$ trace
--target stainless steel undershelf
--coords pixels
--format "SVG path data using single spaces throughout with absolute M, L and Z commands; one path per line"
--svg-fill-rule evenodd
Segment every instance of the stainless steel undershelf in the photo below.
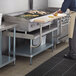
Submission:
M 5 23 L 4 24 L 0 26 L 0 68 L 1 68 L 6 65 L 12 62 L 14 62 L 15 65 L 15 38 L 16 28 L 16 24 L 11 24 L 7 23 L 9 24 Z M 13 43 L 13 56 L 11 58 L 10 53 L 11 49 L 10 48 L 10 43 L 9 46 L 8 54 L 10 55 L 7 56 L 3 55 L 2 52 L 2 40 L 3 32 L 7 30 L 9 30 L 10 29 L 14 29 L 13 34 L 14 32 L 13 36 L 14 34 Z M 10 40 L 10 37 L 9 38 Z
M 46 43 L 46 44 L 40 46 L 36 48 L 33 48 L 32 50 L 32 54 L 30 54 L 30 49 L 28 45 L 27 47 L 23 45 L 23 46 L 16 48 L 16 55 L 28 57 L 33 57 L 42 52 L 53 46 L 54 45 L 50 43 Z
M 3 55 L 2 54 L 2 58 L 0 58 L 0 68 L 4 67 L 6 65 L 16 60 L 15 59 L 15 58 Z

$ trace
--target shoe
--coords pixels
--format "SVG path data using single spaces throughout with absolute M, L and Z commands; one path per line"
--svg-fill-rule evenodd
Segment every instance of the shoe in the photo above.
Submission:
M 66 54 L 65 53 L 64 58 L 69 59 L 73 59 L 70 55 Z

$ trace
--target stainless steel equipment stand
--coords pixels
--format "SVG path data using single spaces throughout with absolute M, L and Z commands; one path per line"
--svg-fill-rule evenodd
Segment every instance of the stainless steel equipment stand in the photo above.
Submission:
M 46 46 L 48 47 L 43 47 L 46 49 L 42 50 L 39 48 L 40 49 L 37 49 L 42 51 L 37 51 L 36 49 L 37 52 L 36 53 L 38 54 L 43 51 L 44 51 L 49 48 L 52 47 L 52 51 L 53 51 L 54 41 L 54 37 L 53 39 L 54 35 L 54 31 L 58 30 L 57 29 L 56 27 L 56 29 L 51 31 L 52 35 L 52 43 L 49 44 L 50 47 Z M 32 45 L 33 47 L 32 42 L 34 40 L 30 39 L 30 56 L 31 54 L 30 59 L 30 64 L 32 64 L 32 58 L 34 57 L 33 53 L 33 49 Z M 41 43 L 42 41 L 42 25 L 44 24 L 40 24 L 40 31 Z M 50 32 L 49 31 L 49 33 L 50 33 Z M 41 45 L 40 44 L 40 46 L 41 46 Z M 36 46 L 36 48 L 37 48 L 37 47 Z
M 0 33 L 0 68 L 1 68 L 6 65 L 10 63 L 14 62 L 15 65 L 15 59 L 16 61 L 15 54 L 15 43 L 16 37 L 15 39 L 16 31 L 16 25 L 14 24 L 10 24 L 9 27 L 7 23 L 7 25 L 6 24 L 2 25 L 1 24 Z M 13 38 L 14 36 L 13 41 L 13 57 L 10 56 L 11 49 L 10 46 L 11 45 L 10 42 L 10 35 L 9 38 L 9 56 L 3 55 L 2 54 L 2 39 L 3 31 L 6 30 L 11 29 L 14 28 L 14 29 L 13 33 L 14 31 Z
M 52 47 L 53 50 L 54 42 L 55 38 L 56 38 L 57 42 L 56 40 L 55 46 L 59 39 L 58 37 L 61 36 L 61 28 L 62 30 L 61 26 L 61 22 L 60 21 L 63 21 L 61 19 L 61 18 L 67 16 L 65 14 L 56 18 L 53 19 L 49 21 L 44 21 L 42 25 L 42 22 L 35 22 L 34 20 L 34 22 L 29 19 L 30 20 L 28 20 L 24 18 L 19 18 L 15 16 L 17 15 L 24 14 L 20 12 L 20 13 L 9 14 L 9 16 L 5 16 L 5 21 L 9 22 L 13 22 L 18 24 L 20 26 L 16 28 L 18 29 L 17 30 L 20 32 L 16 32 L 16 38 L 20 38 L 23 39 L 21 38 L 25 39 L 29 39 L 30 40 L 30 44 L 25 46 L 26 45 L 22 45 L 21 47 L 16 48 L 16 55 L 20 56 L 29 57 L 30 57 L 30 64 L 32 64 L 32 58 L 42 52 L 46 50 L 51 47 Z M 34 41 L 32 40 L 39 38 L 41 36 L 41 37 L 47 35 L 50 33 L 51 33 L 52 37 L 52 41 L 50 37 L 50 41 L 51 40 L 50 42 L 47 38 L 48 42 L 44 44 L 37 47 L 38 46 L 34 47 L 32 42 Z M 52 27 L 48 29 L 46 28 L 44 31 L 43 28 L 45 27 L 49 27 L 47 26 L 51 25 L 54 20 L 57 20 L 58 22 L 57 23 L 57 27 Z M 11 48 L 10 46 L 11 43 L 11 39 L 10 37 L 14 37 L 13 36 L 13 33 L 11 32 L 7 32 L 8 36 L 10 36 L 9 38 L 9 45 L 10 49 L 9 47 L 9 53 Z M 54 38 L 54 32 L 57 31 L 57 36 Z M 37 32 L 34 32 L 36 29 Z M 59 21 L 58 18 L 59 19 L 61 20 Z M 40 40 L 41 39 L 43 38 L 40 38 Z M 21 31 L 22 29 L 22 33 Z M 32 33 L 33 31 L 34 33 Z M 40 24 L 40 27 L 39 26 Z M 39 30 L 40 29 L 40 32 Z
M 29 39 L 30 41 L 30 45 L 28 46 L 27 44 L 26 48 L 24 44 L 22 47 L 16 48 L 16 55 L 20 56 L 29 57 L 30 57 L 30 64 L 32 64 L 32 58 L 42 52 L 48 49 L 49 48 L 54 46 L 54 41 L 53 36 L 55 31 L 59 29 L 57 27 L 53 27 L 49 28 L 49 27 L 44 30 L 42 30 L 42 28 L 43 24 L 40 24 L 40 31 L 36 33 L 32 34 L 28 34 L 27 32 L 23 34 L 24 33 L 16 33 L 16 38 L 18 38 Z M 41 45 L 37 47 L 34 47 L 32 43 L 34 39 L 39 38 L 41 35 L 41 37 L 50 33 L 51 33 L 52 35 L 52 41 L 48 42 L 45 44 Z M 10 37 L 13 37 L 13 32 L 8 32 L 4 34 L 8 34 L 6 35 L 10 36 L 9 39 L 9 48 L 10 46 L 9 50 L 11 49 L 10 44 L 11 44 L 11 40 Z M 12 54 L 14 53 L 12 52 L 11 52 Z M 51 25 L 51 22 L 50 23 Z M 49 25 L 48 24 L 48 26 L 49 26 Z M 51 39 L 50 38 L 50 40 L 51 40 Z M 53 48 L 52 49 L 53 51 Z M 11 51 L 9 51 L 9 52 L 10 52 Z

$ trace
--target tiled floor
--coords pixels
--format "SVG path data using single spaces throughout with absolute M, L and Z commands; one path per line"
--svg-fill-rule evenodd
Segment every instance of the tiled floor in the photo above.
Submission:
M 29 58 L 23 57 L 17 57 L 16 65 L 10 64 L 0 69 L 0 76 L 23 76 L 38 66 L 42 63 L 44 62 L 56 54 L 64 49 L 68 46 L 68 43 L 62 43 L 58 45 L 56 49 L 55 48 L 53 52 L 52 53 L 51 49 L 49 49 L 42 53 L 38 55 L 33 58 L 33 64 L 31 65 L 29 65 Z

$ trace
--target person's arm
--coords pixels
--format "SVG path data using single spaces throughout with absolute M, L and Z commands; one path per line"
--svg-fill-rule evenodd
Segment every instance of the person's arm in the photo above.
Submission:
M 52 14 L 55 16 L 59 15 L 57 14 L 60 13 L 64 13 L 60 10 L 62 9 L 60 9 Z
M 62 5 L 61 9 L 57 10 L 59 11 L 54 12 L 54 17 L 57 13 L 61 13 L 66 12 L 67 8 L 69 8 L 70 4 L 71 4 L 72 0 L 64 0 L 63 4 Z
M 70 4 L 71 4 L 72 0 L 64 0 L 63 4 L 62 5 L 61 10 L 62 12 L 66 12 L 67 8 L 69 8 Z
M 66 12 L 67 8 L 69 8 L 70 4 L 71 4 L 72 0 L 64 0 L 63 4 L 62 5 L 61 9 L 57 10 L 59 11 L 54 12 L 54 17 L 55 15 L 55 14 L 60 13 Z

